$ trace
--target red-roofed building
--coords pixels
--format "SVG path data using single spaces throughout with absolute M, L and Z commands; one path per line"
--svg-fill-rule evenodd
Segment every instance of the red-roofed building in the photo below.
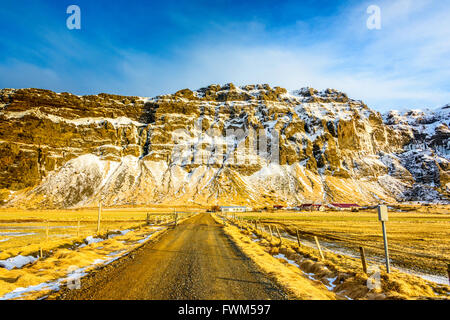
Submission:
M 353 203 L 331 203 L 330 206 L 331 208 L 342 209 L 349 209 L 357 208 L 361 207 L 357 204 Z

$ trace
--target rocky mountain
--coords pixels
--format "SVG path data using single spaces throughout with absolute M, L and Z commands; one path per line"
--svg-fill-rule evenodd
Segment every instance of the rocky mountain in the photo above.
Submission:
M 194 91 L 186 89 L 170 95 L 147 98 L 101 94 L 93 96 L 79 96 L 36 89 L 0 89 L 0 200 L 4 206 L 39 207 L 53 208 L 90 206 L 102 201 L 105 205 L 192 204 L 204 205 L 239 204 L 261 207 L 276 204 L 291 206 L 306 202 L 353 202 L 364 204 L 404 201 L 448 201 L 450 192 L 450 105 L 437 110 L 379 113 L 369 108 L 361 101 L 351 99 L 344 93 L 331 89 L 320 91 L 310 88 L 289 92 L 285 89 L 266 85 L 250 85 L 241 87 L 228 84 L 224 86 L 214 85 Z

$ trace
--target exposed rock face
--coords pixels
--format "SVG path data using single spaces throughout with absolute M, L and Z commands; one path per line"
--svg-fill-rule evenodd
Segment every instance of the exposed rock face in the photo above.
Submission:
M 243 204 L 260 207 L 272 204 L 296 205 L 302 202 L 357 202 L 362 204 L 377 203 L 381 201 L 448 200 L 450 185 L 450 132 L 449 128 L 450 114 L 448 106 L 434 112 L 389 113 L 383 116 L 343 93 L 330 89 L 320 92 L 309 87 L 289 93 L 285 89 L 266 85 L 249 85 L 241 88 L 228 84 L 224 86 L 214 85 L 194 91 L 186 89 L 173 94 L 150 99 L 102 94 L 81 97 L 70 94 L 33 89 L 19 90 L 5 89 L 0 91 L 0 190 L 0 199 L 5 205 L 35 207 L 72 207 L 92 205 L 102 201 L 107 205 L 136 204 Z

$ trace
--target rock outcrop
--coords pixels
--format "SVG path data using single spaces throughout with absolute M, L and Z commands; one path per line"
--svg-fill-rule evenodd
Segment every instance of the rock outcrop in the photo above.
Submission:
M 94 205 L 100 201 L 107 205 L 192 204 L 209 206 L 220 204 L 242 204 L 259 207 L 277 204 L 291 206 L 306 202 L 357 202 L 361 204 L 402 201 L 448 201 L 450 188 L 450 151 L 449 105 L 435 111 L 379 114 L 360 101 L 351 99 L 345 94 L 332 89 L 320 91 L 308 87 L 288 94 L 286 89 L 264 85 L 248 85 L 240 88 L 228 83 L 224 86 L 214 85 L 194 91 L 186 89 L 171 95 L 146 98 L 101 94 L 94 96 L 79 96 L 36 89 L 5 89 L 0 92 L 0 201 L 6 206 L 43 207 L 76 207 Z

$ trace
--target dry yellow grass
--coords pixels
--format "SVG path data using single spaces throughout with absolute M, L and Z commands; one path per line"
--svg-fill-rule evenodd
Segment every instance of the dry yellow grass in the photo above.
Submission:
M 391 258 L 394 265 L 414 270 L 443 276 L 447 277 L 447 265 L 450 261 L 450 213 L 450 206 L 426 207 L 409 207 L 407 212 L 389 212 L 390 220 L 387 224 L 387 228 Z M 382 259 L 384 252 L 381 224 L 374 209 L 360 212 L 285 212 L 281 211 L 257 213 L 243 213 L 238 215 L 247 219 L 258 219 L 264 224 L 275 224 L 293 236 L 298 228 L 302 239 L 311 240 L 313 236 L 318 236 L 326 245 L 331 243 L 331 248 L 339 247 L 349 251 L 355 255 L 359 255 L 358 246 L 364 246 L 369 259 Z
M 240 247 L 249 247 L 249 250 L 242 249 L 250 258 L 258 260 L 264 258 L 267 264 L 274 263 L 274 258 L 285 264 L 285 266 L 296 272 L 299 277 L 307 278 L 314 283 L 318 281 L 330 291 L 336 294 L 336 299 L 448 299 L 450 295 L 450 286 L 427 281 L 419 277 L 394 270 L 390 274 L 386 273 L 384 268 L 380 267 L 380 285 L 378 289 L 372 289 L 368 287 L 367 282 L 369 276 L 364 273 L 359 259 L 329 252 L 325 252 L 325 260 L 320 259 L 317 249 L 303 245 L 299 246 L 296 241 L 283 240 L 281 244 L 277 237 L 271 237 L 269 233 L 256 230 L 253 224 L 242 223 L 238 220 L 228 220 L 226 231 L 236 243 L 241 243 Z M 266 271 L 279 278 L 282 283 L 286 277 L 283 273 L 284 271 L 278 268 L 278 264 L 274 264 L 270 272 L 270 265 Z M 274 257 L 264 257 L 253 248 L 258 245 L 261 250 L 272 255 Z

